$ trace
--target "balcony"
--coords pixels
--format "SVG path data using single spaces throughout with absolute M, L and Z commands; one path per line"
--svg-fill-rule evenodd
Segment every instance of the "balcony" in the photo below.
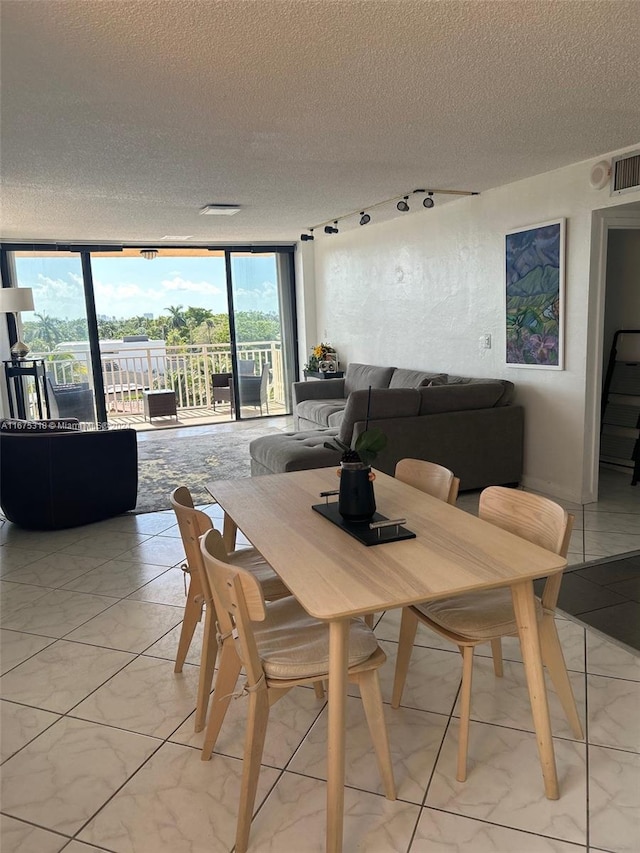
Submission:
M 179 423 L 184 426 L 228 421 L 234 417 L 230 403 L 214 401 L 213 375 L 232 371 L 231 344 L 209 344 L 165 346 L 163 342 L 140 341 L 127 350 L 118 347 L 117 342 L 102 351 L 101 362 L 107 414 L 109 423 L 145 429 L 176 421 L 154 420 L 153 425 L 144 418 L 143 395 L 144 390 L 171 390 L 175 392 Z M 287 398 L 285 386 L 281 343 L 277 341 L 246 342 L 239 345 L 237 357 L 241 375 L 261 376 L 264 365 L 270 365 L 270 376 L 267 389 L 268 415 L 287 414 Z M 88 343 L 83 351 L 78 343 L 77 349 L 47 353 L 32 353 L 30 357 L 45 359 L 47 372 L 53 385 L 93 384 Z M 241 405 L 241 413 L 244 418 L 260 416 L 260 407 Z

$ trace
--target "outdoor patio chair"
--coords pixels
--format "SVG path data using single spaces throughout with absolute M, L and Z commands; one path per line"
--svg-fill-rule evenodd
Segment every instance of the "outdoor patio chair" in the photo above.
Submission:
M 88 382 L 82 383 L 56 384 L 52 381 L 51 376 L 47 372 L 46 379 L 51 416 L 52 419 L 76 418 L 82 422 L 95 422 L 95 415 L 93 395 Z
M 268 386 L 270 378 L 270 364 L 263 364 L 262 373 L 260 377 L 254 376 L 239 376 L 239 384 L 240 406 L 251 406 L 260 408 L 260 415 L 263 415 L 263 405 L 266 409 L 267 414 L 269 414 L 268 395 Z
M 232 373 L 214 373 L 212 376 L 212 388 L 213 408 L 216 412 L 216 403 L 228 403 L 232 414 L 234 410 L 234 390 Z

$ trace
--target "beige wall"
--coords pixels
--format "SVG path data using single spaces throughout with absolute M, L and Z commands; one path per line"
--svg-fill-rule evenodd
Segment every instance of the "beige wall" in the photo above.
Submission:
M 600 305 L 593 292 L 599 288 L 599 254 L 592 255 L 593 212 L 597 210 L 640 202 L 640 191 L 610 198 L 608 188 L 595 192 L 588 183 L 592 160 L 436 207 L 402 215 L 386 223 L 344 229 L 330 237 L 318 235 L 312 244 L 315 260 L 316 340 L 328 340 L 339 350 L 341 364 L 358 361 L 510 379 L 517 385 L 517 401 L 526 406 L 525 483 L 529 486 L 577 502 L 594 500 L 596 483 L 583 464 L 585 452 L 591 456 L 594 439 L 594 394 L 589 391 L 593 370 L 587 368 L 589 347 L 587 330 Z M 504 236 L 507 231 L 562 217 L 567 219 L 565 367 L 564 371 L 507 367 L 505 363 L 504 296 Z M 596 322 L 596 349 L 602 351 L 602 320 Z M 480 349 L 479 338 L 486 334 L 492 335 L 492 349 Z M 307 339 L 300 348 L 304 358 L 305 347 L 316 341 Z

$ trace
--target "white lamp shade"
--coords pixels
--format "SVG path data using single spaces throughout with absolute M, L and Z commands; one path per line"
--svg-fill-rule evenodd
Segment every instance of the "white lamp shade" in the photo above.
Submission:
M 0 288 L 0 313 L 14 313 L 34 310 L 33 292 L 31 288 Z

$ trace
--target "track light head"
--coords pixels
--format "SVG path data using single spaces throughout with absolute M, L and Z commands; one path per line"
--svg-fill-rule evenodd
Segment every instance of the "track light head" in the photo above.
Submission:
M 335 234 L 339 232 L 339 229 L 337 228 L 338 220 L 335 220 L 333 226 L 327 224 L 324 228 L 324 232 L 327 234 Z
M 371 216 L 363 211 L 361 211 L 360 215 L 361 217 L 359 223 L 362 226 L 368 224 L 371 220 Z
M 428 209 L 434 208 L 435 203 L 433 197 L 433 192 L 429 192 L 427 196 L 423 199 L 423 206 Z
M 408 212 L 410 209 L 408 203 L 408 196 L 405 196 L 402 200 L 397 203 L 397 209 L 402 212 Z
M 300 236 L 301 241 L 313 241 L 314 237 L 312 233 L 306 234 L 302 233 Z

